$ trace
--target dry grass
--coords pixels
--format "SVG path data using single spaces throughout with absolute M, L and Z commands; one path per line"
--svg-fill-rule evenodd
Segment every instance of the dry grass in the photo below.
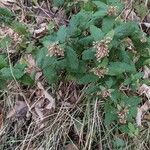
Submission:
M 93 99 L 84 96 L 83 87 L 79 89 L 78 85 L 72 84 L 75 90 L 70 89 L 63 91 L 61 96 L 66 100 L 61 102 L 60 99 L 56 98 L 57 105 L 57 109 L 51 113 L 45 116 L 42 121 L 38 120 L 34 120 L 32 117 L 27 118 L 26 116 L 22 118 L 11 118 L 7 119 L 8 112 L 12 109 L 15 103 L 20 97 L 24 95 L 28 99 L 34 93 L 28 92 L 29 88 L 25 89 L 19 85 L 16 80 L 15 84 L 14 82 L 9 83 L 6 89 L 0 92 L 0 106 L 2 106 L 3 124 L 0 130 L 0 150 L 66 150 L 124 150 L 148 150 L 150 146 L 150 127 L 148 123 L 146 130 L 144 127 L 141 131 L 138 137 L 130 137 L 120 132 L 117 124 L 107 127 L 104 123 L 104 112 L 103 114 L 104 101 L 97 99 Z M 60 14 L 64 11 L 61 8 L 60 11 L 56 16 L 56 18 L 52 18 L 54 13 L 47 13 L 47 10 L 42 8 L 45 8 L 45 4 L 43 1 L 41 6 L 37 5 L 35 6 L 41 11 L 35 12 L 31 9 L 21 2 L 19 2 L 19 10 L 18 19 L 25 23 L 29 23 L 33 29 L 39 24 L 40 18 L 48 22 L 50 17 L 54 20 L 57 26 L 61 24 L 66 24 L 67 22 L 66 16 L 60 17 Z M 31 20 L 27 20 L 26 17 L 29 11 L 33 13 L 33 18 L 39 17 L 32 25 Z M 122 147 L 116 147 L 115 144 L 116 139 L 122 139 L 124 143 Z M 16 10 L 15 4 L 11 4 L 6 6 L 10 8 L 14 11 Z M 54 95 L 60 96 L 58 91 L 53 91 L 53 87 L 50 87 L 50 89 Z M 76 95 L 77 92 L 77 97 L 74 102 L 70 97 Z M 33 92 L 37 87 L 32 87 Z M 49 10 L 49 6 L 50 8 L 50 3 L 47 4 Z M 144 2 L 147 6 L 148 1 Z M 67 85 L 65 86 L 63 88 L 70 87 Z M 27 16 L 32 18 L 32 16 Z M 68 99 L 70 100 L 68 103 Z

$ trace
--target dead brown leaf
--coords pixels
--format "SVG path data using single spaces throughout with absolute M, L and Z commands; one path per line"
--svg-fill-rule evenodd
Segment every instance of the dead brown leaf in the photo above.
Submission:
M 147 100 L 150 100 L 150 86 L 148 86 L 145 84 L 144 84 L 139 88 L 138 92 L 140 95 L 144 95 L 142 94 L 147 95 L 145 96 L 149 99 Z
M 42 106 L 44 102 L 44 100 L 39 100 L 41 101 L 37 102 L 34 108 L 35 108 L 35 111 L 42 122 L 43 119 L 44 117 L 43 109 L 45 108 L 42 108 Z
M 138 126 L 141 126 L 142 124 L 143 113 L 147 111 L 148 111 L 148 110 L 150 107 L 150 106 L 149 102 L 145 102 L 144 105 L 143 105 L 139 108 L 138 109 L 136 118 L 136 122 Z
M 146 79 L 150 78 L 150 68 L 146 66 L 144 66 L 144 74 L 143 78 Z
M 68 150 L 79 150 L 75 144 L 70 144 L 72 143 L 68 144 L 67 144 L 65 149 Z
M 148 110 L 150 107 L 150 100 L 149 102 L 150 98 L 150 86 L 148 86 L 145 84 L 144 84 L 139 88 L 138 92 L 140 95 L 144 95 L 143 94 L 147 97 L 148 101 L 145 102 L 144 105 L 143 104 L 140 108 L 136 109 L 139 111 L 137 111 L 136 122 L 138 126 L 141 126 L 142 122 L 141 124 L 142 121 L 141 121 L 143 117 L 143 113 L 147 111 L 148 111 Z
M 55 100 L 44 88 L 40 82 L 37 83 L 38 88 L 42 91 L 44 98 L 49 100 L 49 104 L 47 106 L 48 109 L 50 109 L 54 108 L 55 110 Z
M 149 121 L 150 121 L 150 114 L 149 113 L 145 115 L 144 115 L 143 119 Z
M 7 119 L 10 118 L 17 117 L 15 118 L 25 117 L 27 113 L 28 109 L 28 108 L 25 102 L 23 101 L 17 101 L 15 104 L 15 105 L 12 110 L 8 113 L 7 118 Z
M 39 38 L 43 36 L 46 32 L 48 28 L 47 23 L 41 23 L 38 27 L 38 28 L 34 30 L 33 36 L 36 38 Z
M 130 9 L 126 9 L 123 14 L 122 17 L 126 20 L 130 20 L 138 22 L 141 20 L 134 11 Z
M 42 73 L 41 71 L 37 66 L 36 62 L 31 54 L 26 54 L 24 57 L 25 61 L 26 60 L 28 68 L 26 70 L 27 73 L 32 74 L 33 72 L 37 74 L 35 74 L 35 79 L 36 81 L 41 77 Z

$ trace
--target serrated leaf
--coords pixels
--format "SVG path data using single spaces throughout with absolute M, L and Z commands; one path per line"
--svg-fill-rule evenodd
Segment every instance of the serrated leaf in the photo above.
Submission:
M 136 106 L 142 101 L 140 98 L 133 96 L 135 97 L 124 97 L 124 103 L 129 106 L 131 107 Z
M 67 28 L 65 26 L 61 26 L 57 33 L 57 36 L 56 41 L 59 41 L 61 43 L 65 42 L 67 35 Z
M 93 2 L 89 1 L 86 1 L 88 2 L 84 3 L 83 9 L 87 11 L 94 11 L 96 8 L 95 4 Z
M 59 7 L 62 6 L 64 4 L 64 0 L 53 0 L 54 7 L 55 6 Z
M 24 26 L 26 25 L 19 22 L 14 21 L 13 23 L 12 21 L 11 27 L 19 34 L 24 35 L 26 35 L 30 32 L 27 31 L 27 26 Z
M 103 17 L 107 15 L 107 10 L 106 9 L 102 9 L 98 11 L 96 11 L 93 15 L 93 16 L 98 18 L 99 17 Z
M 111 75 L 119 75 L 126 72 L 135 73 L 136 71 L 135 65 L 134 67 L 133 65 L 122 62 L 111 62 L 108 68 L 109 68 L 109 70 L 108 74 Z
M 85 36 L 87 37 L 82 38 L 78 41 L 80 45 L 81 44 L 85 46 L 90 46 L 93 42 L 93 38 L 90 34 L 90 36 Z
M 117 114 L 117 110 L 112 106 L 111 102 L 107 101 L 105 104 L 104 108 L 105 110 L 105 114 L 104 123 L 107 125 L 109 125 L 114 121 L 118 119 Z
M 4 8 L 1 7 L 0 10 L 0 16 L 4 16 L 2 17 L 6 16 L 4 17 L 10 17 L 14 16 L 14 13 L 9 10 L 10 9 Z
M 99 8 L 105 8 L 105 10 L 108 6 L 104 3 L 100 1 L 93 1 L 94 4 Z
M 79 61 L 78 74 L 82 74 L 86 73 L 87 67 L 86 63 L 84 62 L 86 61 L 80 60 Z
M 29 75 L 25 74 L 20 78 L 21 83 L 25 85 L 29 86 L 33 85 L 34 81 Z
M 133 62 L 132 61 L 128 53 L 128 52 L 123 49 L 121 49 L 120 52 L 120 60 L 124 62 L 129 64 Z
M 115 37 L 122 39 L 129 36 L 133 34 L 139 30 L 139 28 L 136 23 L 132 22 L 127 22 L 129 23 L 123 23 L 115 28 Z
M 43 64 L 45 60 L 46 56 L 47 58 L 48 50 L 45 48 L 40 48 L 42 49 L 37 49 L 36 54 L 36 59 L 37 65 L 41 68 L 43 68 Z
M 137 115 L 137 106 L 132 106 L 134 107 L 130 107 L 127 115 L 127 118 L 130 122 L 130 120 L 135 119 L 135 118 Z
M 114 18 L 110 17 L 104 17 L 102 23 L 102 30 L 104 33 L 108 33 L 109 31 L 113 29 L 114 23 Z
M 91 35 L 95 41 L 99 41 L 103 39 L 104 35 L 104 34 L 101 29 L 93 25 L 90 26 L 90 31 Z
M 121 0 L 107 0 L 107 4 L 109 5 L 116 6 L 118 11 L 120 11 L 118 12 L 122 11 L 123 7 L 124 9 L 123 4 Z
M 50 67 L 48 67 L 44 69 L 43 72 L 43 73 L 47 80 L 49 84 L 56 82 L 57 78 L 57 73 L 55 69 Z
M 66 62 L 69 69 L 69 70 L 75 72 L 73 71 L 77 71 L 79 64 L 78 57 L 76 53 L 71 47 L 67 47 L 66 50 L 66 61 L 68 62 Z
M 83 51 L 82 55 L 82 59 L 85 60 L 91 60 L 95 58 L 95 51 L 92 50 L 94 49 L 90 49 Z
M 135 127 L 132 123 L 128 123 L 128 127 L 131 132 L 134 132 L 135 131 Z
M 86 74 L 86 75 L 82 77 L 79 81 L 79 84 L 84 84 L 93 83 L 99 80 L 99 79 L 96 75 L 92 74 Z
M 8 48 L 11 44 L 12 41 L 10 37 L 7 36 L 2 39 L 0 39 L 0 49 L 4 49 Z
M 112 30 L 108 32 L 105 36 L 105 38 L 109 38 L 113 39 L 115 32 L 116 31 Z
M 136 11 L 137 15 L 141 17 L 143 20 L 144 18 L 147 14 L 148 14 L 149 10 L 147 6 L 143 3 L 139 4 L 139 2 L 136 2 L 134 6 L 134 8 Z
M 0 69 L 5 68 L 3 67 L 7 67 L 8 63 L 6 60 L 6 58 L 2 55 L 0 55 Z
M 89 94 L 94 93 L 99 91 L 99 87 L 96 85 L 91 85 L 91 86 L 84 90 L 86 94 Z
M 125 141 L 119 138 L 116 138 L 113 144 L 116 149 L 117 147 L 117 149 L 121 147 L 123 148 L 125 145 Z M 121 149 L 120 148 L 120 150 L 121 150 Z
M 2 77 L 8 80 L 13 80 L 14 79 L 13 76 L 14 74 L 14 76 L 16 79 L 20 79 L 24 74 L 24 72 L 23 71 L 16 68 L 17 69 L 12 68 L 12 73 L 10 68 L 4 68 L 0 70 Z M 13 71 L 13 75 L 12 74 Z
M 57 41 L 56 38 L 57 38 L 56 34 L 51 34 L 53 35 L 45 36 L 45 37 L 41 39 L 41 41 L 44 46 L 44 47 L 49 48 L 49 46 L 53 43 Z
M 106 125 L 110 125 L 113 121 L 117 120 L 117 115 L 115 115 L 111 113 L 107 112 L 106 114 L 105 112 L 105 117 L 104 122 Z
M 108 58 L 104 58 L 102 61 L 102 63 L 101 61 L 98 65 L 99 68 L 106 68 L 108 64 L 109 61 Z
M 143 65 L 149 65 L 150 63 L 150 59 L 146 59 L 143 63 Z

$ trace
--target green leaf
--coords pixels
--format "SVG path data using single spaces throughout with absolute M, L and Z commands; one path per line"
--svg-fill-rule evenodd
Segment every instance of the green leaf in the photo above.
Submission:
M 94 11 L 96 8 L 95 4 L 93 2 L 89 1 L 88 1 L 84 3 L 83 9 L 87 11 Z
M 65 69 L 66 67 L 66 59 L 60 59 L 62 60 L 57 60 L 56 64 L 56 68 L 59 70 L 60 69 Z
M 126 72 L 133 73 L 137 72 L 136 71 L 136 70 L 135 66 L 122 62 L 111 62 L 109 66 L 109 70 L 108 74 L 113 76 L 114 75 L 119 75 Z
M 12 41 L 10 37 L 8 36 L 7 36 L 2 39 L 0 39 L 0 48 L 2 49 L 6 49 L 10 46 Z
M 114 21 L 114 18 L 107 16 L 109 17 L 104 17 L 103 21 L 102 22 L 102 30 L 104 33 L 108 33 L 109 31 L 113 29 L 115 19 Z
M 95 41 L 99 41 L 103 39 L 104 35 L 104 34 L 101 30 L 101 29 L 93 25 L 90 26 L 90 31 L 92 36 Z
M 148 59 L 146 59 L 143 63 L 143 65 L 149 65 L 150 63 L 150 58 Z
M 61 26 L 57 33 L 57 36 L 56 41 L 59 41 L 61 43 L 65 42 L 67 35 L 67 28 L 65 26 Z
M 25 74 L 20 78 L 21 83 L 23 83 L 25 85 L 29 86 L 33 85 L 34 81 L 29 75 Z
M 45 48 L 40 48 L 42 49 L 37 49 L 36 52 L 36 57 L 35 55 L 37 64 L 40 68 L 45 68 L 43 66 L 46 56 L 47 58 L 48 50 Z
M 66 50 L 66 59 L 67 63 L 66 61 L 68 67 L 70 71 L 74 71 L 73 72 L 78 70 L 79 63 L 78 58 L 76 53 L 71 47 L 67 47 Z
M 105 10 L 108 6 L 104 3 L 100 1 L 93 1 L 94 4 L 99 8 L 105 8 Z
M 121 0 L 107 0 L 107 4 L 112 6 L 116 6 L 118 11 L 121 12 L 124 7 L 124 6 Z
M 140 98 L 133 96 L 135 97 L 124 97 L 123 100 L 124 98 L 124 103 L 129 106 L 131 107 L 136 106 L 141 102 L 142 102 L 141 98 Z
M 88 86 L 88 88 L 84 90 L 86 94 L 89 94 L 97 92 L 100 90 L 98 86 L 94 84 L 92 86 L 91 84 L 89 88 Z
M 115 32 L 116 31 L 112 30 L 108 32 L 105 36 L 105 38 L 109 38 L 113 39 Z
M 76 74 L 82 74 L 86 73 L 87 67 L 85 61 L 81 60 L 79 62 L 78 73 Z
M 64 4 L 64 0 L 53 0 L 54 7 L 55 6 L 59 7 L 62 6 Z
M 120 138 L 116 138 L 113 144 L 115 148 L 119 148 L 122 147 L 122 149 L 125 145 L 125 142 L 121 139 Z M 120 150 L 121 150 L 121 149 L 120 148 Z
M 135 22 L 130 22 L 126 23 L 123 23 L 115 28 L 115 37 L 120 38 L 118 39 L 122 39 L 129 36 L 133 34 L 139 30 L 139 28 Z
M 20 79 L 24 74 L 24 72 L 23 71 L 18 69 L 19 68 L 12 68 L 12 73 L 10 69 L 11 68 L 4 68 L 0 70 L 1 74 L 3 78 L 9 80 L 13 80 L 14 79 L 13 76 L 14 74 L 14 76 L 16 79 Z M 12 74 L 13 71 L 13 75 Z
M 135 129 L 135 126 L 133 124 L 129 122 L 128 125 L 129 130 L 134 133 Z
M 107 113 L 109 112 L 105 113 L 105 117 L 104 122 L 106 125 L 110 125 L 113 121 L 117 120 L 117 116 L 111 113 Z
M 93 16 L 98 18 L 99 17 L 103 17 L 107 15 L 107 10 L 106 9 L 102 9 L 98 11 L 93 14 Z
M 85 60 L 91 60 L 95 58 L 95 51 L 92 50 L 94 49 L 90 49 L 83 51 L 82 55 L 82 59 Z
M 134 6 L 134 8 L 136 11 L 137 15 L 141 17 L 143 20 L 147 14 L 148 14 L 149 10 L 147 6 L 146 7 L 145 3 L 143 3 L 139 4 L 139 2 L 136 2 Z
M 93 38 L 90 34 L 90 36 L 85 36 L 87 37 L 82 38 L 78 41 L 79 43 L 80 44 L 86 46 L 91 46 L 93 43 Z
M 7 62 L 5 57 L 2 55 L 0 55 L 0 69 L 1 69 L 8 66 L 8 62 Z
M 82 77 L 79 81 L 79 84 L 85 84 L 97 82 L 99 80 L 98 76 L 97 76 L 93 74 L 86 74 L 86 75 Z
M 48 67 L 44 69 L 43 72 L 43 73 L 47 80 L 49 84 L 56 82 L 57 78 L 57 73 L 55 69 L 50 67 Z
M 56 67 L 57 62 L 57 58 L 48 56 L 46 56 L 43 60 L 42 69 L 45 69 L 47 67 L 54 67 L 52 68 Z
M 111 102 L 107 101 L 105 104 L 104 108 L 105 112 L 104 124 L 105 123 L 107 125 L 109 125 L 114 121 L 118 119 L 117 114 L 117 110 L 112 106 Z
M 123 49 L 121 49 L 120 52 L 120 60 L 126 63 L 131 64 L 133 63 L 128 53 L 128 52 Z
M 106 68 L 108 64 L 109 61 L 108 58 L 104 58 L 100 63 L 99 65 L 98 63 L 98 67 L 101 68 Z
M 44 47 L 49 48 L 49 46 L 53 43 L 57 41 L 56 39 L 56 37 L 57 39 L 56 34 L 51 34 L 53 35 L 45 36 L 45 37 L 41 39 L 41 41 L 44 46 Z
M 130 122 L 131 120 L 132 122 L 133 118 L 134 120 L 137 115 L 137 106 L 132 106 L 134 107 L 130 107 L 127 115 L 127 118 Z
M 1 16 L 5 17 L 3 16 L 7 17 L 11 17 L 14 16 L 14 13 L 9 10 L 10 9 L 4 8 L 1 7 L 0 10 L 0 18 Z
M 27 26 L 24 26 L 26 25 L 19 22 L 13 21 L 11 25 L 12 28 L 19 34 L 23 35 L 27 35 L 29 32 L 27 30 Z

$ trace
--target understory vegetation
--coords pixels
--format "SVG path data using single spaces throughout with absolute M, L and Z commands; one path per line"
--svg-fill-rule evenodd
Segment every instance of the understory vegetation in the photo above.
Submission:
M 150 146 L 150 115 L 149 111 L 150 105 L 150 31 L 150 16 L 149 12 L 150 4 L 149 0 L 54 0 L 50 1 L 34 0 L 1 0 L 0 3 L 0 150 L 104 150 L 148 150 Z

